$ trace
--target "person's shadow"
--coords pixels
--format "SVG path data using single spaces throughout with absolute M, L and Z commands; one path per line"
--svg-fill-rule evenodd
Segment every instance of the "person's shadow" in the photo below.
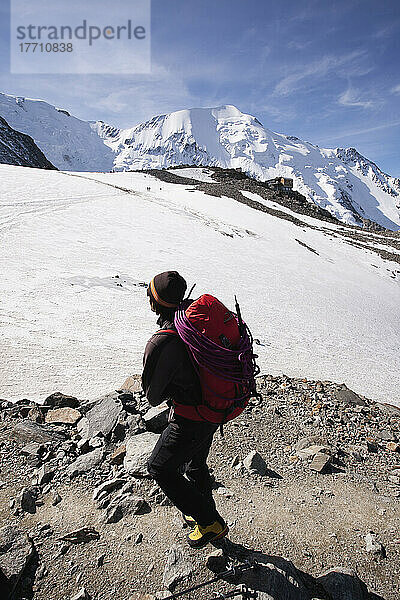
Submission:
M 257 592 L 257 600 L 386 600 L 380 596 L 369 592 L 367 586 L 351 571 L 341 568 L 333 569 L 316 578 L 311 575 L 300 570 L 290 561 L 279 556 L 268 555 L 260 551 L 252 550 L 225 538 L 212 544 L 217 548 L 221 548 L 228 564 L 234 564 L 247 562 L 254 566 L 237 577 L 233 581 L 231 577 L 222 578 L 235 585 L 244 584 L 248 588 Z

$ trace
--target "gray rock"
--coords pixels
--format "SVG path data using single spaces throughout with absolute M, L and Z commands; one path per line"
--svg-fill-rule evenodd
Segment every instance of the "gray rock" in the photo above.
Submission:
M 34 555 L 34 546 L 25 533 L 20 530 L 16 527 L 10 525 L 0 528 L 0 577 L 4 582 L 6 590 L 1 590 L 11 595 L 22 576 L 30 561 Z
M 365 537 L 366 546 L 366 550 L 367 552 L 377 556 L 385 556 L 385 550 L 383 546 L 378 540 L 376 536 L 373 532 L 369 532 Z
M 129 474 L 139 476 L 148 476 L 147 463 L 156 443 L 157 443 L 159 436 L 150 432 L 146 432 L 144 433 L 133 436 L 127 440 L 126 447 L 126 454 L 124 462 L 124 467 Z
M 78 408 L 80 403 L 76 398 L 72 396 L 66 395 L 60 392 L 56 392 L 47 397 L 45 401 L 45 405 L 54 408 L 62 408 L 67 407 L 74 408 Z
M 100 534 L 92 527 L 84 527 L 79 529 L 78 529 L 68 533 L 61 537 L 60 540 L 65 541 L 72 544 L 86 543 L 94 540 L 98 540 L 100 538 Z
M 77 427 L 78 431 L 82 438 L 89 439 L 95 436 L 99 433 L 106 437 L 111 433 L 118 420 L 123 410 L 122 402 L 118 398 L 118 393 L 111 393 L 98 400 L 95 404 L 78 423 Z
M 130 415 L 127 419 L 127 428 L 126 433 L 127 437 L 133 436 L 146 431 L 146 425 L 143 419 L 140 414 Z
M 37 442 L 43 444 L 49 442 L 61 443 L 66 438 L 65 434 L 53 430 L 53 428 L 48 425 L 44 425 L 34 422 L 29 419 L 25 419 L 15 425 L 12 431 L 12 434 L 15 440 L 22 442 Z
M 381 440 L 386 441 L 395 441 L 395 437 L 393 433 L 388 429 L 387 429 L 377 432 L 376 437 Z
M 335 394 L 338 401 L 348 404 L 363 406 L 366 406 L 366 402 L 355 393 L 351 390 L 350 390 L 345 385 L 343 389 L 336 390 Z
M 297 442 L 294 447 L 296 451 L 299 451 L 311 446 L 315 444 L 319 441 L 319 438 L 313 436 L 311 437 L 306 437 L 300 438 Z
M 53 478 L 54 474 L 54 470 L 49 467 L 48 465 L 44 464 L 38 469 L 37 473 L 37 477 L 38 485 L 44 485 L 49 482 Z
M 233 468 L 239 464 L 240 460 L 238 455 L 235 455 L 232 459 L 230 465 Z
M 82 416 L 80 412 L 74 408 L 68 407 L 64 407 L 62 408 L 58 408 L 48 411 L 46 415 L 45 422 L 52 424 L 60 424 L 75 425 Z
M 21 454 L 23 455 L 35 457 L 39 457 L 43 455 L 46 449 L 44 445 L 37 442 L 30 442 L 21 449 Z
M 105 481 L 94 489 L 92 497 L 95 501 L 105 492 L 109 493 L 121 487 L 126 483 L 126 479 L 119 478 L 116 478 Z
M 90 596 L 86 590 L 85 587 L 82 587 L 72 598 L 71 596 L 71 600 L 90 600 L 91 597 Z
M 55 506 L 61 502 L 62 500 L 62 498 L 58 492 L 56 492 L 53 494 L 52 505 Z
M 103 459 L 104 455 L 104 452 L 102 448 L 98 448 L 90 452 L 80 456 L 67 468 L 67 473 L 72 477 L 90 470 L 100 463 Z
M 267 466 L 265 461 L 257 451 L 251 451 L 248 455 L 243 462 L 244 466 L 248 472 L 254 474 L 265 475 L 267 471 Z
M 39 581 L 48 575 L 48 570 L 46 566 L 47 565 L 42 564 L 37 570 L 36 573 L 36 577 Z
M 326 471 L 327 467 L 329 464 L 331 459 L 330 455 L 327 454 L 322 452 L 318 452 L 314 457 L 310 465 L 310 469 L 320 473 L 322 473 Z
M 35 488 L 29 487 L 28 488 L 24 488 L 21 492 L 18 497 L 18 504 L 23 511 L 32 514 L 36 514 L 36 505 L 37 493 Z
M 164 404 L 151 408 L 144 414 L 143 418 L 147 430 L 154 433 L 161 433 L 167 425 L 169 412 L 169 408 L 166 408 Z
M 176 587 L 177 583 L 189 577 L 194 572 L 194 568 L 185 551 L 180 545 L 173 545 L 169 551 L 163 577 L 163 585 L 171 591 Z
M 313 444 L 314 445 L 307 446 L 301 449 L 297 450 L 296 454 L 297 454 L 298 457 L 302 459 L 306 459 L 312 457 L 321 452 L 328 454 L 329 450 L 326 446 Z
M 317 581 L 327 593 L 329 597 L 335 600 L 369 600 L 370 597 L 366 586 L 357 576 L 354 571 L 340 567 L 338 567 L 324 572 L 324 573 L 317 578 Z
M 104 520 L 105 523 L 116 523 L 124 517 L 130 514 L 141 514 L 145 512 L 150 512 L 149 506 L 145 500 L 130 493 L 126 493 L 113 499 L 107 508 Z

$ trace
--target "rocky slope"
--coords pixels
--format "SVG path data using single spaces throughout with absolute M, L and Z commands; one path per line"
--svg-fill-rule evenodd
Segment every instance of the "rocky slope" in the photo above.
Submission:
M 228 105 L 212 108 L 194 108 L 157 116 L 145 122 L 128 129 L 120 129 L 100 121 L 87 123 L 72 116 L 67 112 L 42 101 L 0 94 L 0 114 L 15 128 L 31 136 L 50 161 L 60 169 L 71 171 L 120 171 L 138 169 L 158 169 L 185 164 L 239 169 L 262 182 L 280 175 L 293 179 L 295 189 L 306 197 L 310 203 L 314 203 L 343 222 L 360 225 L 367 219 L 391 230 L 400 229 L 400 180 L 384 173 L 372 162 L 358 153 L 354 148 L 325 149 L 296 137 L 274 132 L 266 128 L 253 116 L 243 113 L 234 106 Z
M 261 399 L 254 399 L 244 414 L 225 427 L 225 437 L 216 434 L 210 458 L 218 507 L 229 523 L 230 535 L 214 552 L 212 546 L 196 552 L 185 545 L 185 530 L 180 516 L 146 474 L 145 462 L 166 420 L 163 407 L 151 410 L 139 391 L 138 378 L 129 377 L 120 390 L 89 403 L 56 392 L 41 407 L 25 399 L 15 404 L 1 402 L 0 444 L 1 474 L 0 497 L 0 583 L 14 598 L 122 600 L 169 596 L 220 574 L 218 581 L 183 597 L 199 600 L 246 585 L 261 600 L 397 600 L 400 569 L 400 411 L 394 407 L 374 403 L 339 384 L 284 377 L 261 376 L 258 381 Z M 230 572 L 234 565 L 244 571 Z
M 8 124 L 1 116 L 0 119 L 0 163 L 20 166 L 41 168 L 48 169 L 55 169 L 55 168 L 36 145 L 34 141 L 31 137 L 13 129 Z

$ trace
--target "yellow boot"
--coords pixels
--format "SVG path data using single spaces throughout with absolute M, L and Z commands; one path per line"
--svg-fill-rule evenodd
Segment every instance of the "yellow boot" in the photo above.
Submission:
M 229 529 L 227 524 L 220 518 L 209 525 L 203 527 L 203 526 L 197 524 L 191 533 L 187 535 L 187 540 L 190 546 L 197 549 L 204 547 L 208 543 L 221 538 L 228 534 Z

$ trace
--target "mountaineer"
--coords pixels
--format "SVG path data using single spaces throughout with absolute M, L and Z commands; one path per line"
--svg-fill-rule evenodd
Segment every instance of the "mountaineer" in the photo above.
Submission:
M 154 407 L 166 401 L 170 407 L 168 424 L 161 435 L 148 461 L 148 471 L 166 495 L 182 513 L 185 521 L 193 529 L 186 538 L 192 548 L 201 548 L 208 543 L 223 537 L 228 533 L 228 526 L 218 512 L 212 494 L 212 485 L 209 471 L 206 463 L 214 434 L 219 427 L 242 412 L 255 389 L 254 377 L 256 366 L 247 327 L 232 313 L 213 296 L 206 294 L 195 301 L 183 300 L 187 287 L 186 280 L 176 271 L 168 271 L 156 275 L 149 284 L 147 292 L 151 308 L 158 316 L 159 330 L 155 332 L 146 345 L 143 362 L 142 385 L 149 403 Z M 247 374 L 243 377 L 243 363 Z M 242 325 L 244 334 L 239 334 Z

